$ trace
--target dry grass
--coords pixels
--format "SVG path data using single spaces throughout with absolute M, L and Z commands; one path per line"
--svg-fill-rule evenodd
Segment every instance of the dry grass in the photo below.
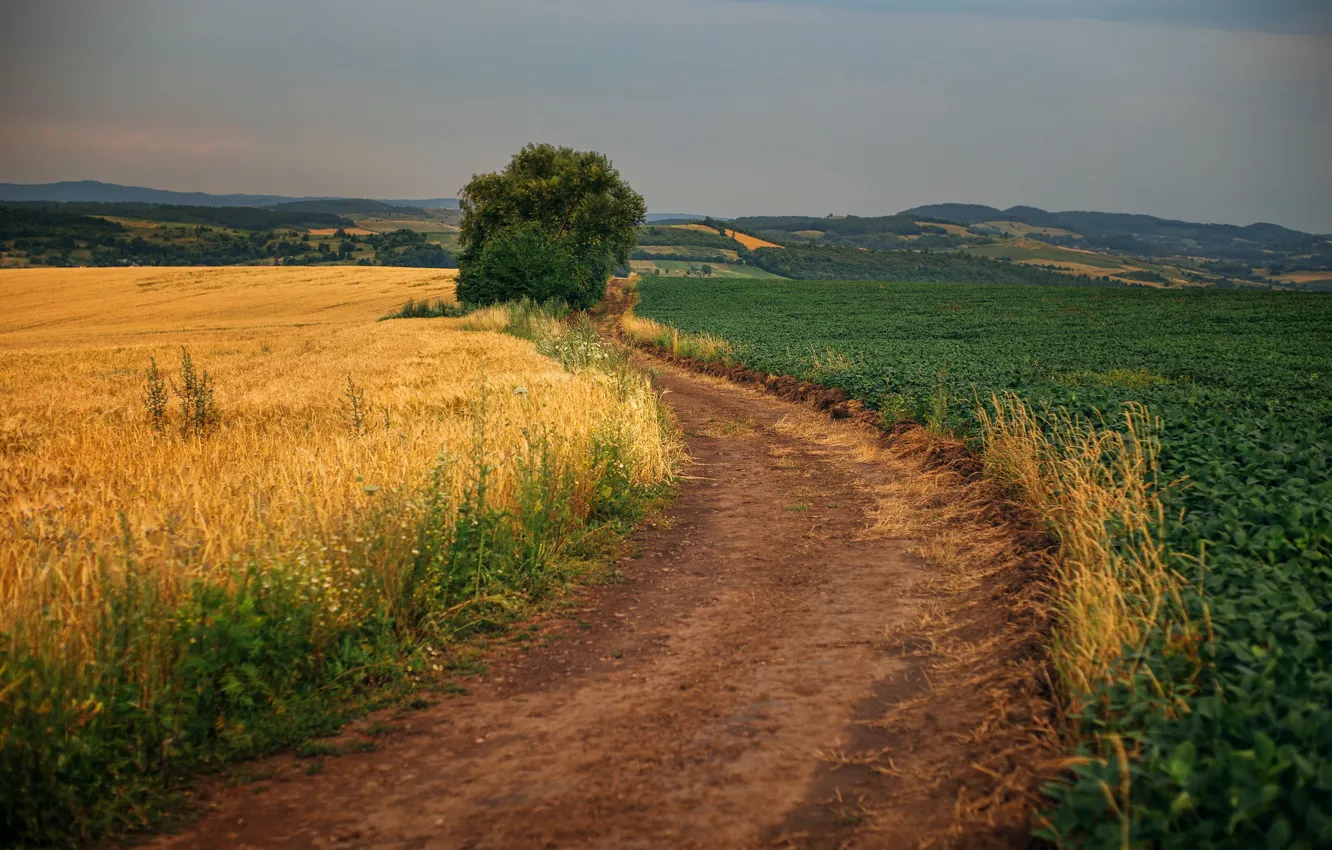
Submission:
M 831 378 L 854 370 L 862 364 L 836 349 L 830 347 L 822 351 L 812 350 L 808 362 L 808 379 L 815 383 L 825 383 Z
M 334 236 L 339 229 L 349 235 L 356 235 L 360 236 L 371 235 L 375 232 L 359 227 L 344 227 L 346 228 L 314 228 L 307 230 L 311 235 L 318 236 Z
M 1279 275 L 1272 279 L 1280 282 L 1293 283 L 1305 283 L 1315 281 L 1324 281 L 1332 279 L 1332 271 L 1327 271 L 1310 271 L 1290 272 Z
M 620 331 L 634 342 L 652 344 L 675 357 L 684 357 L 708 362 L 726 360 L 733 352 L 731 345 L 723 338 L 709 334 L 696 334 L 682 333 L 676 328 L 649 319 L 636 317 L 630 308 L 621 317 L 619 325 Z
M 520 464 L 544 435 L 576 477 L 588 466 L 593 440 L 616 436 L 636 481 L 651 484 L 671 476 L 678 450 L 662 425 L 646 378 L 565 372 L 524 341 L 492 333 L 462 333 L 456 320 L 375 320 L 410 296 L 451 296 L 452 283 L 435 270 L 303 269 L 22 270 L 0 274 L 6 314 L 0 325 L 0 632 L 19 620 L 45 625 L 67 659 L 88 649 L 103 583 L 129 562 L 169 600 L 195 578 L 224 581 L 236 563 L 300 565 L 333 621 L 354 621 L 360 611 L 347 553 L 357 547 L 358 526 L 373 511 L 393 507 L 409 520 L 414 496 L 443 454 L 460 460 L 476 453 L 493 469 L 492 496 L 498 506 L 512 502 Z M 142 401 L 150 358 L 172 373 L 183 344 L 213 379 L 222 423 L 206 440 L 152 429 Z M 392 588 L 409 542 L 358 560 Z M 463 462 L 444 466 L 448 488 L 458 494 L 469 472 Z M 348 379 L 362 400 L 359 417 L 348 398 Z M 583 486 L 573 500 L 590 498 Z
M 709 419 L 700 431 L 705 435 L 716 438 L 747 438 L 756 436 L 756 425 L 753 419 L 747 416 L 743 416 L 724 420 Z
M 460 326 L 463 330 L 500 332 L 509 331 L 521 331 L 518 335 L 533 339 L 550 339 L 559 335 L 562 329 L 561 321 L 551 312 L 542 310 L 537 304 L 519 308 L 501 304 L 475 310 L 462 319 Z M 514 327 L 516 323 L 521 323 L 521 328 Z
M 0 351 L 151 343 L 155 338 L 174 337 L 199 343 L 212 339 L 227 340 L 239 335 L 261 336 L 294 327 L 342 327 L 380 316 L 411 298 L 454 300 L 454 270 L 340 266 L 331 267 L 128 268 L 124 269 L 30 269 L 10 271 L 0 276 Z
M 761 248 L 781 248 L 781 246 L 766 240 L 743 233 L 732 230 L 726 234 L 751 251 Z
M 1184 611 L 1181 593 L 1186 581 L 1166 565 L 1167 547 L 1160 534 L 1162 510 L 1156 477 L 1157 423 L 1140 405 L 1126 406 L 1121 431 L 1055 414 L 1037 415 L 1015 395 L 997 396 L 981 411 L 986 473 L 1007 486 L 1022 503 L 1037 513 L 1059 542 L 1054 597 L 1057 621 L 1051 652 L 1071 709 L 1076 713 L 1102 684 L 1135 673 L 1120 663 L 1125 654 L 1135 658 L 1167 611 Z M 1167 641 L 1181 647 L 1196 647 L 1202 637 L 1196 624 L 1171 616 Z

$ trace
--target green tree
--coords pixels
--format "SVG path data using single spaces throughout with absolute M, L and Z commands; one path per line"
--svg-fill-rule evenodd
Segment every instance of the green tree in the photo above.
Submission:
M 604 154 L 544 144 L 528 144 L 499 172 L 476 176 L 461 192 L 459 298 L 472 303 L 489 303 L 549 291 L 547 298 L 561 298 L 574 307 L 589 307 L 603 297 L 606 281 L 613 268 L 627 264 L 636 243 L 636 228 L 646 220 L 646 206 L 642 196 L 632 190 Z M 562 285 L 551 291 L 551 269 L 565 268 Z M 536 252 L 530 263 L 519 262 L 513 254 L 521 249 Z M 538 278 L 524 283 L 516 275 L 524 269 Z M 499 239 L 500 244 L 487 257 L 487 249 Z M 503 269 L 503 277 L 490 277 Z

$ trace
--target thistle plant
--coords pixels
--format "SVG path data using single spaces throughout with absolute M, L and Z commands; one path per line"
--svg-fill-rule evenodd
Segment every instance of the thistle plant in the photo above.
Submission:
M 363 434 L 366 428 L 367 410 L 365 399 L 364 389 L 356 385 L 350 376 L 347 376 L 346 384 L 341 401 L 341 408 L 342 416 L 352 433 L 358 436 Z M 386 424 L 388 418 L 386 412 Z
M 181 351 L 181 375 L 179 384 L 172 382 L 172 389 L 180 401 L 182 417 L 181 427 L 183 436 L 207 437 L 220 422 L 220 414 L 215 401 L 213 380 L 207 371 L 198 372 L 188 351 L 183 345 Z
M 148 373 L 144 400 L 148 415 L 150 425 L 157 434 L 164 434 L 168 424 L 167 406 L 169 397 L 165 379 L 156 362 L 155 358 L 150 358 L 150 367 Z

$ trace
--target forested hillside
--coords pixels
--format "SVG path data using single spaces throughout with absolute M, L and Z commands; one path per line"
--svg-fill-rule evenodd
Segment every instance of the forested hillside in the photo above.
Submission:
M 752 253 L 754 264 L 765 270 L 788 278 L 812 280 L 868 280 L 890 282 L 953 283 L 998 283 L 1044 285 L 1113 285 L 1109 277 L 1071 276 L 1030 266 L 1018 265 L 965 254 L 910 251 L 878 251 L 836 246 L 791 246 L 784 248 L 762 248 Z
M 252 264 L 315 265 L 342 263 L 437 268 L 455 268 L 453 255 L 424 232 L 402 227 L 382 234 L 356 228 L 352 220 L 329 212 L 279 211 L 243 207 L 219 208 L 124 204 L 0 205 L 0 264 L 7 266 L 177 266 L 198 265 L 219 266 Z M 116 213 L 113 219 L 83 212 Z

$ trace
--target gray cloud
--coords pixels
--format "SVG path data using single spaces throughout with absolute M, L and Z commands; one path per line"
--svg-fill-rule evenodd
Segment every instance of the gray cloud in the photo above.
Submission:
M 188 3 L 175 0 L 125 0 L 116 4 L 50 0 L 19 4 L 0 42 L 0 71 L 13 83 L 0 91 L 0 180 L 31 182 L 85 177 L 187 190 L 420 197 L 454 193 L 473 173 L 497 168 L 525 141 L 541 140 L 606 150 L 656 211 L 880 213 L 940 200 L 1132 211 L 1214 221 L 1268 220 L 1332 232 L 1332 38 L 1321 34 L 1134 19 L 968 14 L 960 1 L 949 14 L 920 14 L 899 3 L 842 3 L 696 0 L 497 0 L 481 4 L 417 0 Z
M 1228 28 L 1300 34 L 1332 32 L 1332 7 L 1323 0 L 1000 0 L 827 0 L 740 0 L 744 2 L 788 4 L 847 10 L 892 13 L 962 14 L 1001 17 L 1064 20 L 1080 19 L 1202 27 Z

